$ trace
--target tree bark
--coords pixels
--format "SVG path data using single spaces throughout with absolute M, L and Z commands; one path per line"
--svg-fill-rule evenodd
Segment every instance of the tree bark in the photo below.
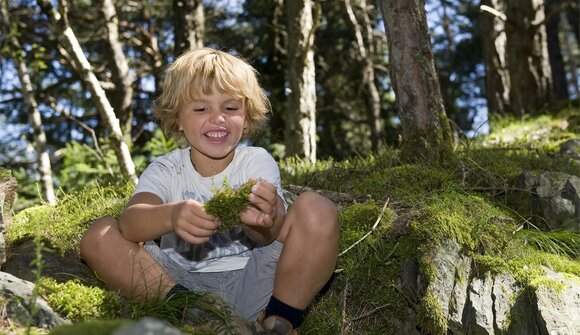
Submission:
M 317 13 L 320 8 L 314 8 L 315 4 L 312 0 L 297 0 L 287 2 L 288 30 L 288 57 L 289 107 L 285 115 L 285 137 L 286 155 L 302 157 L 311 162 L 316 162 L 316 94 L 315 71 L 313 44 L 317 18 L 314 17 L 313 12 Z
M 543 0 L 511 0 L 506 2 L 506 15 L 507 19 L 506 32 L 507 42 L 506 59 L 510 75 L 511 87 L 510 102 L 513 115 L 520 117 L 526 114 L 533 113 L 546 107 L 552 96 L 553 86 L 548 56 L 546 32 L 544 24 L 544 11 Z
M 388 41 L 391 78 L 396 97 L 396 103 L 401 123 L 401 158 L 406 161 L 415 162 L 433 161 L 442 162 L 453 157 L 453 142 L 451 129 L 445 113 L 444 107 L 430 43 L 425 10 L 423 0 L 381 0 L 382 9 Z
M 482 0 L 481 5 L 482 9 L 481 14 L 481 29 L 483 58 L 485 67 L 485 77 L 486 97 L 488 110 L 488 114 L 505 114 L 510 113 L 510 94 L 511 88 L 509 72 L 507 68 L 506 55 L 507 40 L 505 30 L 506 19 L 504 14 L 505 10 L 504 0 Z
M 12 46 L 14 53 L 13 61 L 15 61 L 18 74 L 21 84 L 21 89 L 24 101 L 29 110 L 29 118 L 33 131 L 34 141 L 38 157 L 38 168 L 40 176 L 42 190 L 46 201 L 51 206 L 56 204 L 56 197 L 54 188 L 52 168 L 49 155 L 47 148 L 47 140 L 42 121 L 41 115 L 34 93 L 32 82 L 28 72 L 28 68 L 21 54 L 17 54 L 20 50 L 24 50 L 21 46 L 16 34 L 9 34 L 8 41 Z M 7 6 L 5 0 L 1 0 L 1 9 L 2 24 L 5 28 L 4 31 L 11 32 L 13 27 L 10 18 Z
M 345 9 L 347 17 L 347 21 L 351 26 L 355 35 L 355 44 L 363 69 L 363 85 L 366 89 L 367 103 L 368 106 L 367 121 L 370 131 L 371 143 L 371 148 L 376 152 L 380 147 L 383 134 L 380 116 L 380 98 L 378 89 L 375 80 L 374 62 L 372 58 L 373 54 L 373 30 L 368 13 L 369 8 L 365 0 L 360 0 L 360 5 L 362 12 L 362 20 L 363 24 L 359 24 L 356 16 L 351 4 L 350 0 L 344 0 Z M 366 44 L 363 36 L 363 32 L 366 38 Z
M 111 51 L 106 54 L 110 61 L 112 73 L 111 79 L 115 86 L 114 90 L 111 95 L 111 103 L 121 123 L 123 133 L 128 136 L 127 140 L 130 140 L 130 133 L 131 135 L 133 117 L 131 105 L 132 104 L 134 75 L 129 70 L 129 64 L 124 52 L 122 43 L 119 38 L 119 22 L 116 9 L 112 0 L 104 0 L 102 6 L 102 10 L 105 20 L 107 35 L 107 43 Z
M 91 98 L 94 102 L 112 141 L 112 146 L 114 151 L 123 176 L 130 179 L 135 182 L 137 181 L 135 166 L 130 154 L 128 146 L 125 140 L 117 118 L 114 111 L 96 77 L 74 33 L 63 16 L 54 9 L 49 0 L 40 0 L 39 5 L 49 18 L 53 25 L 59 32 L 65 47 L 76 64 L 79 74 L 91 93 Z M 66 6 L 66 2 L 62 1 L 61 6 Z
M 205 25 L 204 7 L 201 0 L 173 0 L 174 16 L 175 38 L 175 46 L 174 55 L 177 57 L 184 52 L 193 48 L 203 47 L 204 43 Z

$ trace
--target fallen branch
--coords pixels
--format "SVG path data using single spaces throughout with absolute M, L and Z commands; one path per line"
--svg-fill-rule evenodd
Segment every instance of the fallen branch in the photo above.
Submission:
M 380 214 L 376 221 L 372 227 L 366 234 L 353 244 L 339 254 L 338 257 L 340 257 L 353 248 L 373 233 L 377 228 L 382 218 L 389 203 L 390 199 L 388 198 L 383 206 Z

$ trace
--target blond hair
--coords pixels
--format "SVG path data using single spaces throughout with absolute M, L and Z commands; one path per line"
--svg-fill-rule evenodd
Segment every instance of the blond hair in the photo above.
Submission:
M 206 48 L 200 48 L 185 52 L 172 63 L 167 69 L 161 95 L 155 100 L 153 108 L 154 116 L 160 120 L 161 126 L 166 135 L 171 136 L 180 144 L 186 143 L 185 137 L 179 126 L 178 118 L 179 110 L 186 104 L 190 103 L 201 94 L 210 95 L 215 87 L 222 92 L 234 97 L 244 99 L 244 104 L 246 111 L 246 128 L 244 132 L 244 137 L 250 137 L 255 135 L 263 129 L 267 120 L 267 115 L 271 110 L 269 101 L 257 79 L 257 71 L 244 60 L 222 51 Z

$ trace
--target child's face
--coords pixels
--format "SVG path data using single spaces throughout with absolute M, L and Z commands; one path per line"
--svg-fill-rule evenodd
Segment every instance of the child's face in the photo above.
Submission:
M 203 175 L 212 175 L 223 171 L 233 158 L 235 150 L 242 136 L 246 123 L 246 113 L 243 99 L 231 96 L 214 89 L 210 95 L 200 95 L 193 101 L 183 106 L 179 112 L 179 124 L 192 148 L 191 155 L 192 162 L 199 173 Z

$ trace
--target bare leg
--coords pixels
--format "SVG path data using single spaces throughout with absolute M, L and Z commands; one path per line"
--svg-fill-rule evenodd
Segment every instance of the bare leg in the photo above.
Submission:
M 175 283 L 151 255 L 143 249 L 141 245 L 127 240 L 121 235 L 117 221 L 110 217 L 103 217 L 98 219 L 91 225 L 81 241 L 80 247 L 82 256 L 88 264 L 106 284 L 109 289 L 116 292 L 125 297 L 141 299 L 163 297 Z
M 338 215 L 336 207 L 331 201 L 313 192 L 305 192 L 298 197 L 290 208 L 286 216 L 283 229 L 280 235 L 279 239 L 284 245 L 277 267 L 273 296 L 296 309 L 305 309 L 330 278 L 335 268 L 337 258 L 339 233 L 338 226 Z

